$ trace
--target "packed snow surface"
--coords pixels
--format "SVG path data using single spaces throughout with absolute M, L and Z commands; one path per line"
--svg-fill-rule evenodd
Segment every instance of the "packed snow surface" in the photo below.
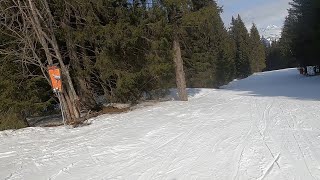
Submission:
M 320 77 L 306 77 L 298 74 L 296 69 L 282 70 L 255 74 L 246 79 L 233 82 L 219 90 L 207 89 L 189 89 L 190 101 L 186 102 L 170 101 L 139 109 L 123 114 L 101 116 L 93 120 L 92 125 L 75 129 L 62 127 L 54 128 L 30 128 L 14 131 L 6 131 L 0 132 L 0 179 L 58 179 L 62 180 L 73 179 L 193 179 L 296 179 L 308 180 L 320 178 Z

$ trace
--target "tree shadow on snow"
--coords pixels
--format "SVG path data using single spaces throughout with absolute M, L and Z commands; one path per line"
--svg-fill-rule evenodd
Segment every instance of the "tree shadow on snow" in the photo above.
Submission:
M 269 72 L 259 73 L 253 75 L 245 79 L 237 81 L 234 81 L 227 85 L 220 88 L 226 90 L 243 92 L 243 94 L 251 96 L 270 97 L 286 97 L 295 99 L 306 100 L 320 100 L 320 76 L 308 76 L 300 75 L 297 69 L 284 69 L 286 70 L 281 70 Z

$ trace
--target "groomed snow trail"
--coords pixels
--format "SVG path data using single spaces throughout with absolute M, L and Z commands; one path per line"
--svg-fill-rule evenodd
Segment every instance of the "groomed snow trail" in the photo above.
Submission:
M 166 102 L 119 115 L 106 115 L 96 118 L 92 125 L 76 129 L 56 128 L 30 128 L 14 131 L 6 131 L 0 132 L 0 179 L 28 179 L 32 180 L 41 179 L 146 179 L 243 179 L 300 179 L 305 180 L 320 179 L 320 77 L 306 77 L 299 75 L 296 69 L 283 70 L 256 74 L 246 79 L 233 82 L 219 90 L 205 89 L 190 89 L 190 102 Z

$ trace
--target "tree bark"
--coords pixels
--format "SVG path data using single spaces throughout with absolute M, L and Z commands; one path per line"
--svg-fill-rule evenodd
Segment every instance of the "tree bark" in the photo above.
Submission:
M 66 122 L 66 123 L 70 122 L 71 118 L 72 119 L 69 105 L 68 104 L 66 98 L 67 100 L 66 95 L 65 93 L 62 93 L 60 99 L 61 97 L 60 101 L 62 102 L 60 102 L 62 106 L 62 110 L 63 109 Z
M 33 28 L 36 35 L 37 36 L 40 43 L 43 47 L 43 49 L 45 52 L 48 63 L 48 65 L 53 65 L 53 61 L 52 57 L 50 53 L 49 47 L 45 37 L 45 33 L 42 29 L 41 24 L 39 19 L 35 8 L 36 8 L 32 0 L 28 0 L 30 8 L 31 13 L 29 14 L 30 18 L 29 16 L 28 18 L 28 14 L 24 13 L 22 13 L 25 17 L 26 21 L 30 20 L 30 22 Z M 22 8 L 20 7 L 19 7 L 20 9 Z M 20 11 L 23 12 L 23 10 Z
M 178 95 L 180 101 L 188 101 L 188 97 L 186 88 L 186 84 L 185 75 L 183 67 L 183 62 L 182 58 L 180 45 L 179 38 L 176 34 L 174 37 L 173 46 L 174 58 L 176 77 L 176 83 L 177 87 Z
M 70 115 L 68 121 L 72 121 L 80 117 L 79 102 L 79 98 L 74 88 L 73 82 L 68 69 L 65 65 L 62 57 L 60 51 L 53 29 L 53 24 L 54 20 L 51 13 L 47 0 L 42 0 L 44 11 L 48 17 L 46 24 L 47 24 L 44 28 L 39 20 L 37 12 L 36 7 L 33 2 L 30 0 L 29 1 L 30 8 L 33 18 L 30 18 L 38 38 L 42 45 L 46 53 L 47 60 L 49 65 L 53 65 L 53 57 L 57 59 L 59 63 L 61 70 L 63 76 L 65 81 L 63 91 L 65 101 L 62 101 L 64 107 L 68 109 Z M 54 54 L 50 53 L 49 46 L 50 44 L 54 53 Z
M 80 118 L 80 107 L 79 98 L 75 90 L 73 82 L 68 69 L 65 65 L 63 61 L 57 41 L 52 27 L 54 20 L 50 9 L 48 4 L 47 0 L 43 0 L 44 5 L 49 19 L 49 26 L 48 31 L 50 32 L 51 36 L 51 44 L 55 53 L 57 59 L 58 59 L 61 69 L 62 72 L 66 79 L 66 83 L 65 84 L 67 92 L 69 96 L 69 99 L 71 103 L 72 109 L 72 115 L 73 113 L 75 119 Z

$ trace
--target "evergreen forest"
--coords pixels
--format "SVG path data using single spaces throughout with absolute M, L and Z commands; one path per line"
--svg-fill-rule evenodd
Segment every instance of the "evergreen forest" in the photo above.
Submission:
M 0 130 L 29 126 L 26 117 L 41 116 L 54 113 L 57 109 L 58 99 L 52 91 L 48 70 L 48 66 L 57 65 L 62 71 L 63 90 L 61 100 L 68 123 L 79 120 L 87 113 L 101 110 L 103 104 L 98 100 L 102 98 L 108 103 L 127 103 L 134 104 L 144 100 L 156 100 L 162 97 L 172 88 L 177 88 L 180 101 L 188 101 L 186 88 L 218 88 L 237 78 L 245 78 L 256 72 L 296 66 L 319 62 L 318 53 L 320 42 L 319 6 L 319 0 L 294 0 L 283 28 L 282 37 L 279 42 L 273 42 L 271 46 L 266 46 L 262 41 L 255 23 L 248 31 L 240 15 L 232 18 L 231 25 L 225 25 L 220 16 L 224 9 L 213 0 L 58 0 L 1 0 L 0 5 Z
M 320 17 L 320 0 L 293 0 L 290 3 L 290 7 L 288 11 L 288 15 L 285 20 L 282 30 L 282 32 L 280 40 L 272 43 L 266 50 L 267 53 L 266 70 L 273 70 L 286 68 L 291 67 L 320 66 L 320 62 Z

